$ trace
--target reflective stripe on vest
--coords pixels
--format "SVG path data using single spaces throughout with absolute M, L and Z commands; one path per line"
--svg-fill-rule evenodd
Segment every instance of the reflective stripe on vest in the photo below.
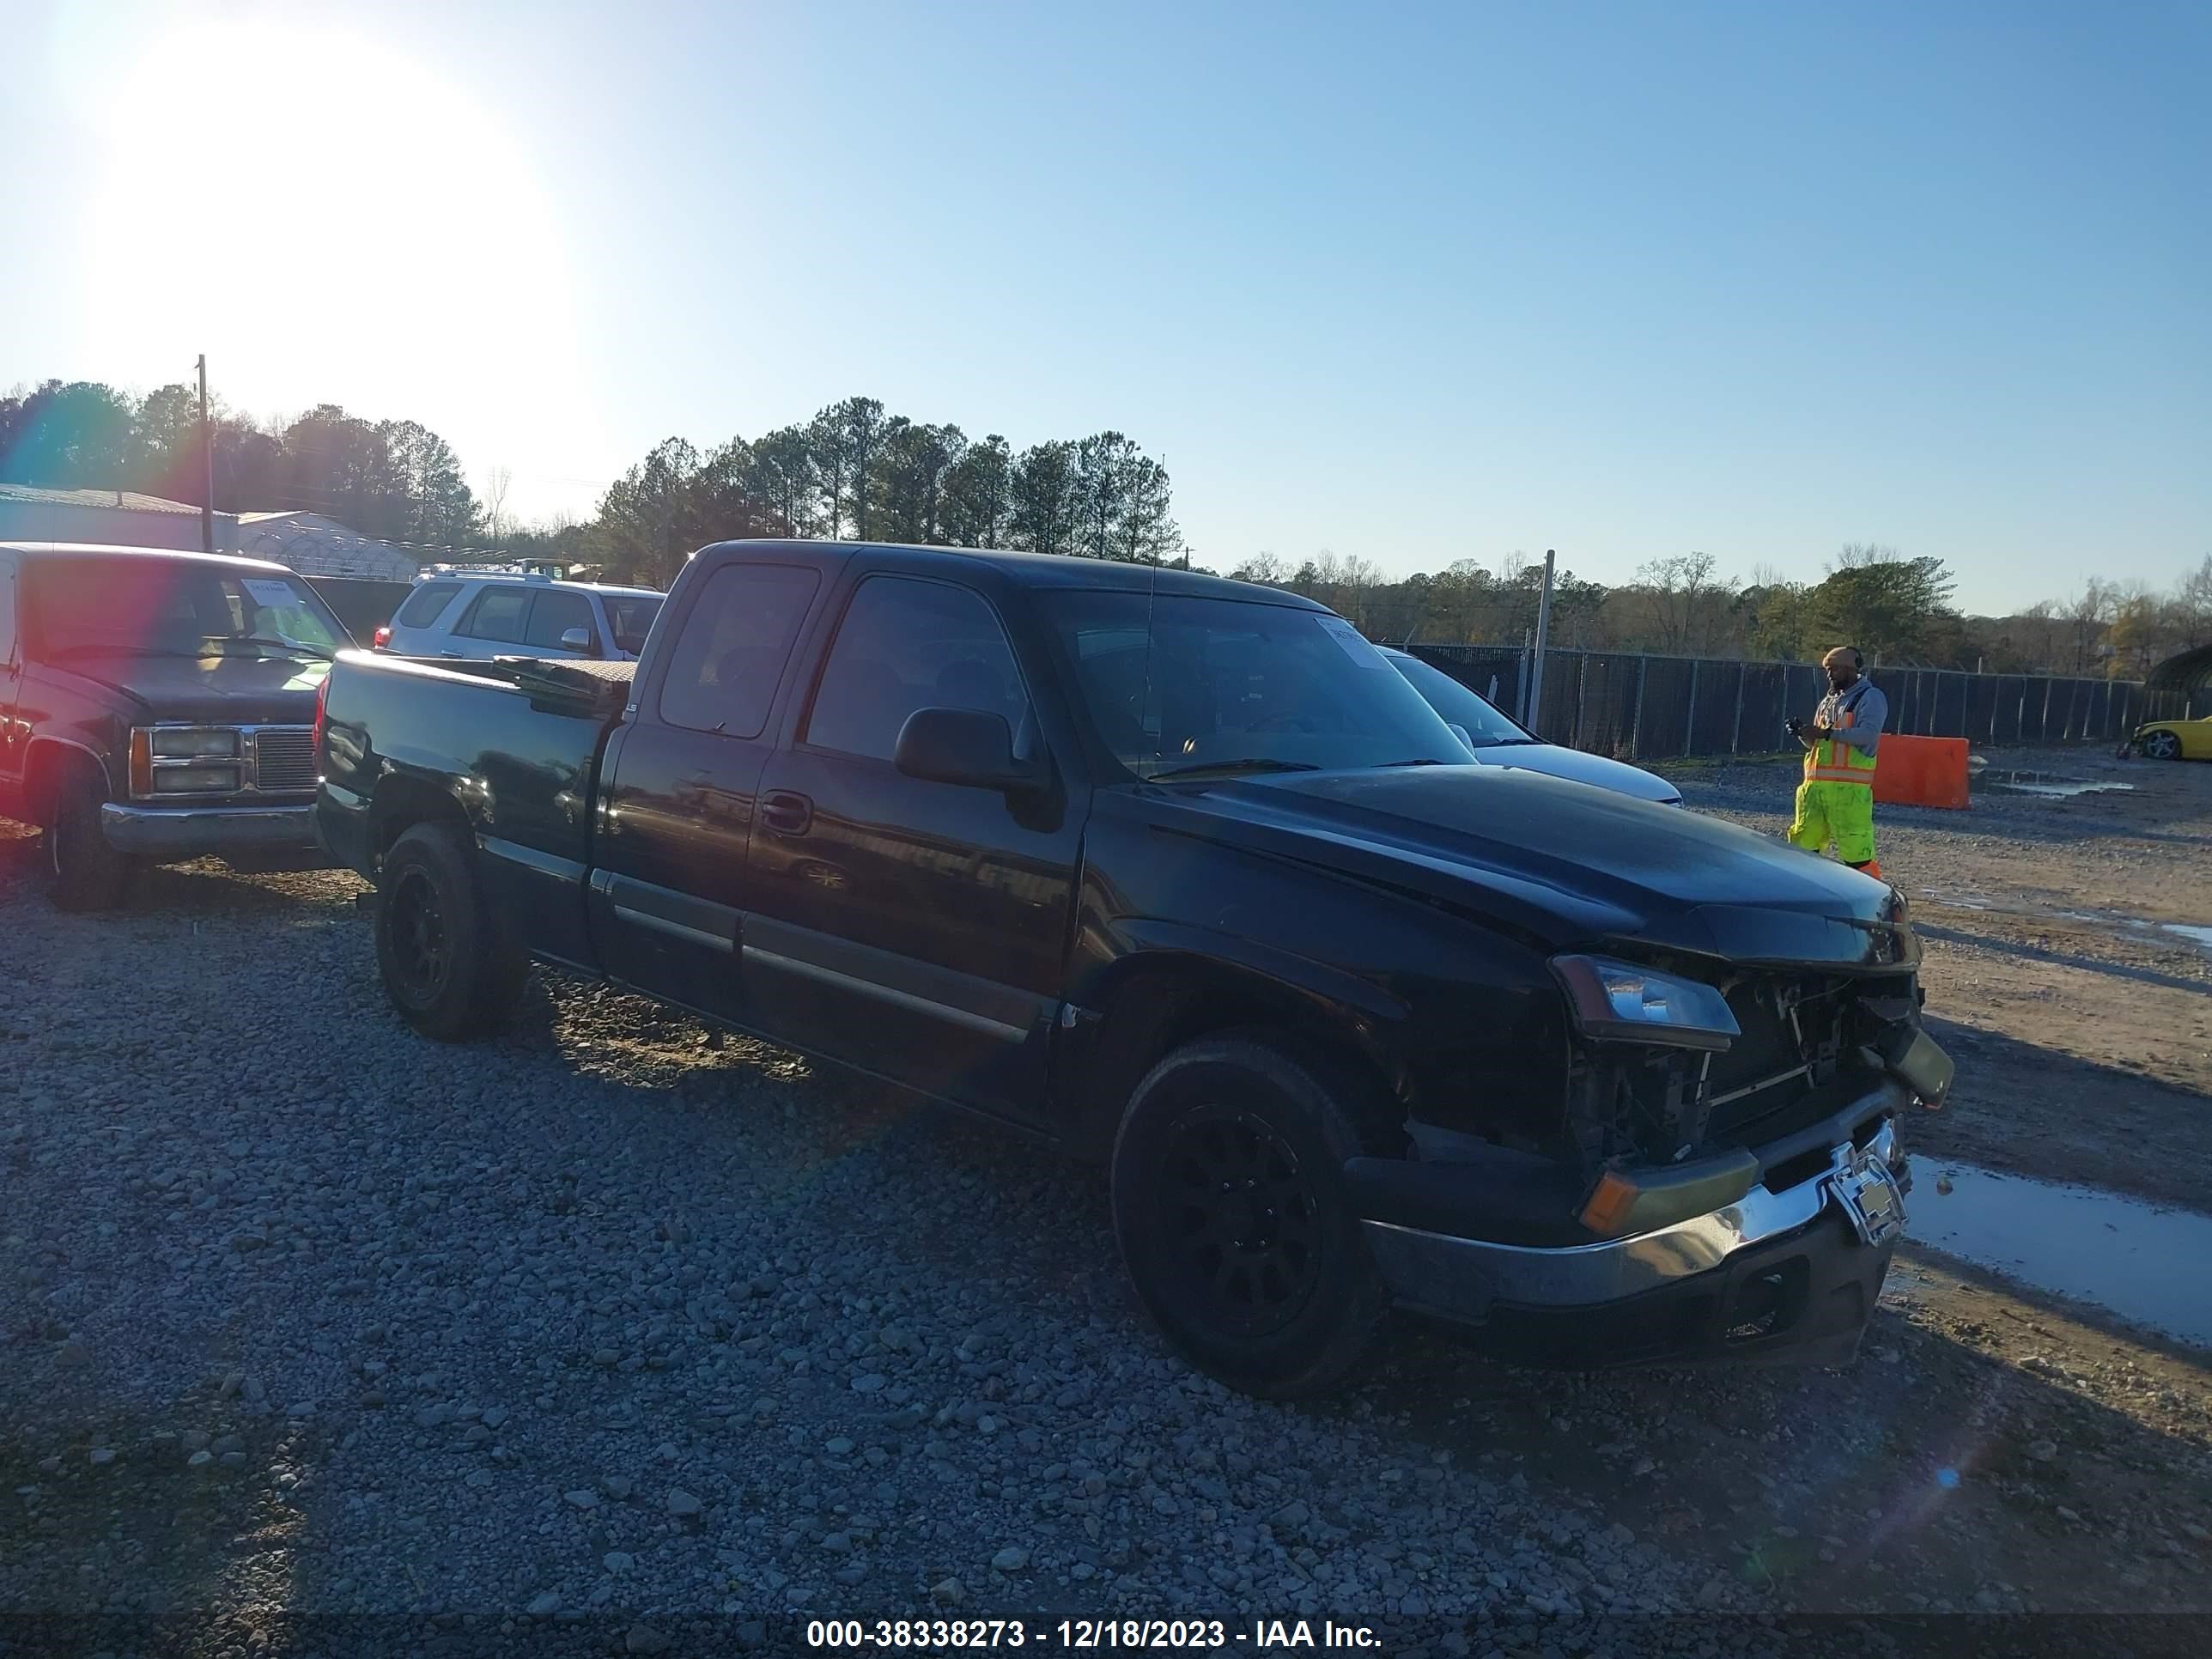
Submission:
M 1854 783 L 1870 787 L 1878 757 L 1863 751 L 1834 738 L 1816 742 L 1807 752 L 1803 765 L 1803 781 Z M 1853 708 L 1838 708 L 1836 731 L 1850 730 L 1855 720 L 1856 697 Z M 1860 686 L 1869 684 L 1862 679 Z

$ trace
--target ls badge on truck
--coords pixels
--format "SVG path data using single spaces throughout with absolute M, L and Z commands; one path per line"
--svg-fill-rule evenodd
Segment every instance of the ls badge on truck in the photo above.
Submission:
M 1846 1168 L 1832 1178 L 1832 1188 L 1850 1219 L 1861 1241 L 1876 1248 L 1887 1244 L 1901 1232 L 1906 1218 L 1901 1193 L 1886 1162 L 1870 1149 L 1855 1151 Z

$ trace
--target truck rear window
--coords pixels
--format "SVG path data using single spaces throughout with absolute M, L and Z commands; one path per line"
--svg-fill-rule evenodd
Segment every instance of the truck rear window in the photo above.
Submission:
M 744 562 L 730 564 L 712 574 L 677 639 L 659 701 L 661 719 L 673 725 L 739 738 L 757 738 L 764 727 L 777 685 L 819 581 L 815 571 L 803 568 Z

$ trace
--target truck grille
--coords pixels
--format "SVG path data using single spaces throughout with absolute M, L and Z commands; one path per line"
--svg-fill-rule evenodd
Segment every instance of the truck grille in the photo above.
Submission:
M 1707 1078 L 1708 1135 L 1719 1141 L 1739 1137 L 1763 1139 L 1766 1120 L 1831 1079 L 1844 1055 L 1846 1020 L 1856 990 L 1850 981 L 1817 975 L 1754 980 L 1730 990 L 1728 999 L 1742 1033 L 1726 1054 L 1716 1059 Z
M 256 735 L 257 787 L 263 792 L 302 791 L 313 788 L 316 779 L 311 727 L 264 728 Z

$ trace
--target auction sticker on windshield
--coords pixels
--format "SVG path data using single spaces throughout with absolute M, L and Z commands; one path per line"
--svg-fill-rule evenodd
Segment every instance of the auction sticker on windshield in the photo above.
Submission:
M 1390 664 L 1352 625 L 1340 617 L 1328 616 L 1320 619 L 1322 628 L 1339 646 L 1355 665 L 1364 668 L 1389 670 Z
M 297 606 L 301 602 L 298 593 L 285 580 L 272 579 L 241 578 L 241 585 L 259 606 L 274 609 Z

